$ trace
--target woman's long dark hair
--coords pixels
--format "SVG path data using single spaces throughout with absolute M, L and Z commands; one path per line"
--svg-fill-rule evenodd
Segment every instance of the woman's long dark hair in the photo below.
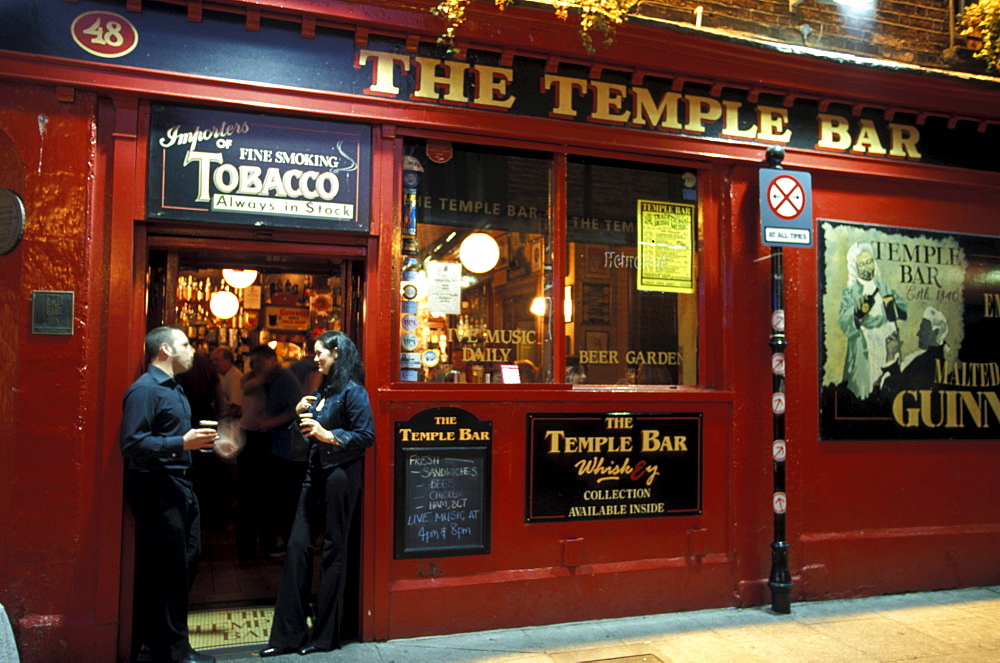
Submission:
M 357 348 L 351 339 L 341 331 L 332 330 L 323 333 L 316 340 L 326 349 L 332 352 L 336 351 L 337 357 L 330 373 L 326 375 L 320 389 L 321 394 L 325 396 L 339 392 L 352 380 L 364 385 L 364 368 Z

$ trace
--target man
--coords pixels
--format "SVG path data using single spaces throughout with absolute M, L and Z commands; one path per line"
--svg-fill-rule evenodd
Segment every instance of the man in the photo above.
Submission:
M 192 480 L 202 508 L 202 524 L 205 530 L 217 532 L 224 531 L 228 524 L 235 495 L 231 465 L 222 461 L 227 445 L 220 445 L 217 449 L 218 454 L 195 454 Z M 237 429 L 243 401 L 242 372 L 234 366 L 235 355 L 229 346 L 218 346 L 209 356 L 196 352 L 194 368 L 186 376 L 198 369 L 198 358 L 204 357 L 214 381 L 214 397 L 211 411 L 199 418 L 204 419 L 219 419 L 219 436 L 231 442 Z M 190 390 L 186 381 L 183 387 L 190 397 Z M 194 400 L 189 398 L 194 410 Z
M 212 352 L 211 359 L 213 366 L 219 377 L 221 391 L 218 404 L 218 415 L 220 419 L 240 418 L 244 391 L 241 385 L 243 373 L 240 369 L 235 367 L 235 354 L 229 346 L 219 346 Z
M 897 327 L 886 323 L 907 319 L 908 302 L 882 279 L 872 245 L 866 242 L 851 245 L 847 254 L 848 282 L 842 294 L 838 322 L 847 339 L 847 348 L 843 378 L 848 389 L 860 400 L 870 397 L 882 373 L 882 368 L 886 363 L 886 340 Z
M 291 364 L 288 369 L 300 384 L 302 395 L 312 395 L 319 389 L 323 376 L 318 372 L 315 360 L 315 356 L 311 349 L 307 348 L 307 353 L 302 357 Z
M 899 332 L 894 322 L 889 322 L 892 330 L 885 340 L 885 361 L 880 375 L 873 388 L 873 392 L 884 405 L 890 406 L 900 388 L 900 383 L 902 360 L 901 354 L 902 344 Z
M 192 367 L 175 378 L 182 388 L 191 408 L 192 426 L 196 426 L 200 420 L 216 420 L 216 409 L 219 396 L 219 377 L 206 350 L 202 348 L 194 348 Z
M 239 470 L 237 528 L 236 534 L 238 554 L 243 559 L 253 559 L 258 552 L 267 555 L 280 553 L 279 538 L 287 541 L 301 480 L 295 485 L 296 466 L 292 461 L 291 448 L 293 432 L 289 424 L 296 417 L 295 407 L 301 396 L 299 383 L 287 369 L 281 367 L 274 349 L 261 344 L 250 351 L 250 371 L 243 383 L 246 400 L 259 399 L 262 407 L 250 420 L 244 415 L 246 446 L 238 458 Z
M 190 369 L 194 360 L 194 350 L 183 332 L 173 327 L 159 327 L 149 332 L 144 340 L 148 370 L 133 383 L 124 396 L 119 445 L 128 467 L 124 494 L 135 518 L 136 538 L 135 630 L 139 642 L 148 647 L 154 663 L 215 662 L 214 657 L 194 651 L 189 644 L 187 625 L 188 594 L 193 582 L 200 553 L 200 509 L 192 485 L 186 474 L 192 463 L 191 450 L 211 447 L 217 436 L 213 428 L 191 428 L 191 408 L 175 376 Z

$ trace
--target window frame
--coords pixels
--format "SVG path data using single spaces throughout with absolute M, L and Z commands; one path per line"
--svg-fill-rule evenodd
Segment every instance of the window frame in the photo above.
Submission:
M 566 360 L 565 343 L 566 324 L 560 306 L 551 306 L 549 312 L 552 335 L 552 368 L 555 382 L 534 384 L 460 383 L 463 390 L 487 387 L 495 389 L 562 388 L 577 391 L 646 391 L 695 392 L 719 389 L 723 383 L 722 353 L 706 353 L 709 321 L 722 319 L 726 304 L 722 299 L 725 264 L 719 253 L 721 249 L 719 197 L 715 192 L 723 179 L 711 158 L 701 155 L 656 151 L 611 150 L 584 145 L 572 146 L 548 144 L 544 142 L 397 126 L 395 133 L 396 142 L 394 176 L 402 172 L 404 141 L 410 139 L 444 141 L 488 148 L 498 147 L 547 154 L 551 159 L 552 187 L 551 193 L 553 293 L 563 293 L 568 256 L 567 236 L 568 208 L 566 180 L 571 157 L 591 158 L 628 164 L 635 163 L 691 170 L 697 174 L 695 222 L 696 257 L 694 265 L 698 316 L 697 343 L 697 385 L 653 385 L 571 384 L 565 381 Z M 399 356 L 395 352 L 392 369 L 393 388 L 455 388 L 454 383 L 403 382 L 399 378 Z M 401 274 L 397 266 L 392 281 L 397 292 Z M 397 262 L 402 262 L 398 240 L 392 254 Z M 402 187 L 391 189 L 398 192 L 399 201 L 395 201 L 394 207 L 401 210 Z M 400 331 L 397 325 L 394 335 L 395 347 L 399 347 Z M 398 318 L 399 298 L 395 296 L 393 303 Z

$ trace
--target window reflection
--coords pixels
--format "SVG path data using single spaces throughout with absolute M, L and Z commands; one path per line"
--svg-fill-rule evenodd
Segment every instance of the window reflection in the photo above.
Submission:
M 694 174 L 681 169 L 600 160 L 570 159 L 567 173 L 567 288 L 572 294 L 573 321 L 567 324 L 568 349 L 567 382 L 648 385 L 697 384 L 697 305 L 692 272 L 696 261 L 696 194 Z
M 551 381 L 550 312 L 532 312 L 532 303 L 550 298 L 551 280 L 550 159 L 526 152 L 411 139 L 405 146 L 407 160 L 418 186 L 408 187 L 404 172 L 404 192 L 416 214 L 409 242 L 404 229 L 404 260 L 402 298 L 404 344 L 402 350 L 401 379 L 405 381 L 498 382 Z M 407 282 L 415 286 L 406 292 Z
M 488 383 L 558 382 L 603 385 L 694 385 L 698 384 L 697 233 L 697 177 L 689 168 L 568 156 L 565 181 L 553 182 L 553 154 L 409 138 L 405 143 L 401 290 L 401 381 Z M 557 186 L 565 188 L 566 214 L 554 220 L 551 211 L 552 189 Z M 565 228 L 565 245 L 554 247 L 551 234 L 554 222 Z M 566 267 L 554 275 L 554 264 Z M 565 331 L 556 338 L 553 329 Z

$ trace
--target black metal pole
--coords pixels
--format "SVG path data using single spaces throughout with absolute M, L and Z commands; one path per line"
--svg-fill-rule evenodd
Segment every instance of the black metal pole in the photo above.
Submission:
M 785 489 L 785 467 L 786 449 L 784 416 L 785 410 L 785 351 L 787 347 L 785 332 L 783 266 L 783 250 L 781 246 L 772 247 L 771 268 L 772 301 L 770 346 L 771 350 L 773 439 L 772 446 L 773 472 L 773 489 L 772 502 L 774 537 L 771 546 L 771 568 L 768 583 L 771 593 L 771 606 L 773 611 L 780 614 L 790 614 L 790 594 L 793 585 L 789 568 L 789 545 L 786 540 L 786 517 L 787 501 Z M 780 168 L 785 153 L 781 147 L 772 147 L 767 149 L 767 161 L 772 168 Z

